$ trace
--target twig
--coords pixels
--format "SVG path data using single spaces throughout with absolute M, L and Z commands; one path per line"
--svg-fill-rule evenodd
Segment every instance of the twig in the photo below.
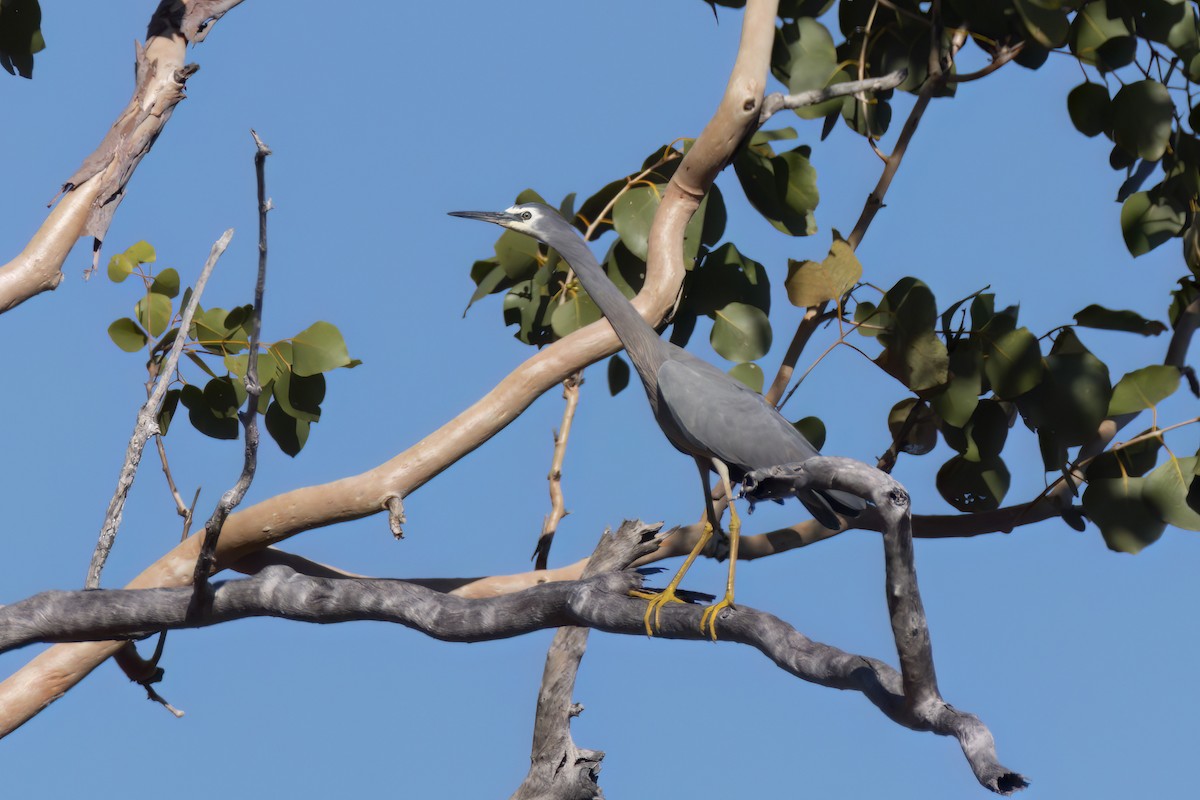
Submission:
M 831 99 L 864 92 L 882 91 L 893 88 L 903 82 L 907 76 L 907 69 L 902 69 L 881 76 L 837 83 L 822 89 L 810 90 L 793 94 L 772 93 L 765 98 L 759 118 L 759 125 L 763 124 L 773 115 L 784 109 L 795 109 L 819 104 Z
M 402 499 L 399 495 L 393 495 L 388 497 L 384 505 L 388 513 L 388 518 L 389 526 L 394 538 L 398 540 L 404 538 L 403 525 L 407 522 Z
M 551 512 L 546 515 L 541 533 L 534 552 L 535 569 L 543 570 L 547 568 L 550 548 L 559 523 L 567 514 L 561 483 L 562 472 L 568 440 L 575 412 L 578 405 L 581 385 L 583 381 L 582 372 L 577 372 L 568 377 L 563 383 L 563 396 L 565 403 L 560 429 L 554 435 L 555 445 L 548 480 L 551 503 Z
M 963 83 L 977 80 L 989 75 L 1012 60 L 1023 50 L 1026 42 L 1022 41 L 1011 47 L 1004 47 L 996 55 L 992 62 L 977 71 L 963 74 L 946 74 L 943 79 L 948 83 Z
M 202 545 L 196 561 L 193 583 L 197 605 L 202 600 L 208 577 L 212 572 L 216 561 L 216 550 L 221 530 L 228 515 L 242 501 L 253 479 L 256 470 L 259 435 L 257 420 L 258 402 L 262 389 L 258 380 L 257 366 L 267 263 L 267 215 L 273 206 L 266 196 L 265 175 L 265 161 L 272 151 L 264 144 L 255 131 L 250 130 L 256 146 L 254 161 L 256 174 L 259 221 L 258 266 L 252 314 L 249 320 L 249 334 L 247 368 L 244 380 L 247 396 L 246 407 L 237 414 L 245 430 L 244 461 L 242 471 L 235 485 L 225 492 L 205 525 Z
M 233 229 L 228 229 L 215 243 L 197 281 L 180 321 L 180 330 L 163 365 L 158 381 L 150 397 L 139 411 L 134 431 L 128 445 L 124 463 L 119 474 L 117 487 L 110 502 L 89 567 L 85 588 L 98 589 L 101 573 L 121 523 L 126 497 L 135 477 L 145 445 L 150 436 L 158 432 L 157 415 L 187 338 L 185 333 L 189 328 L 201 295 L 212 271 L 233 236 Z

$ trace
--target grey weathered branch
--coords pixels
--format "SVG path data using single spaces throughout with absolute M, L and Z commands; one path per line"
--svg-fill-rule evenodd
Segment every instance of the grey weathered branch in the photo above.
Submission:
M 230 228 L 214 244 L 193 289 L 190 299 L 181 316 L 179 331 L 159 373 L 158 381 L 147 400 L 138 413 L 134 431 L 128 445 L 124 463 L 119 474 L 118 484 L 108 508 L 89 567 L 85 587 L 91 589 L 98 588 L 102 570 L 121 523 L 126 496 L 135 478 L 145 445 L 150 437 L 158 433 L 157 416 L 168 387 L 174 374 L 186 339 L 186 334 L 208 279 L 232 237 L 233 232 Z
M 823 89 L 805 91 L 793 94 L 772 93 L 765 98 L 759 120 L 759 125 L 763 124 L 774 114 L 785 109 L 793 109 L 820 104 L 828 100 L 862 92 L 875 92 L 894 88 L 904 81 L 907 76 L 907 69 L 902 69 L 881 76 L 834 84 Z
M 604 752 L 577 748 L 570 734 L 570 720 L 582 712 L 582 707 L 572 701 L 575 680 L 580 662 L 586 649 L 589 628 L 572 626 L 559 628 L 548 651 L 537 704 L 529 773 L 512 796 L 515 800 L 589 800 L 603 796 L 596 779 Z M 639 522 L 626 521 L 614 535 L 606 531 L 583 572 L 583 580 L 623 569 L 659 547 L 661 524 L 649 525 Z
M 268 250 L 267 245 L 267 218 L 272 203 L 266 194 L 265 161 L 272 152 L 254 130 L 250 130 L 256 146 L 254 159 L 259 217 L 258 262 L 252 312 L 248 321 L 248 355 L 244 384 L 247 396 L 244 408 L 237 413 L 244 430 L 244 453 L 243 468 L 235 484 L 223 494 L 203 530 L 203 540 L 194 568 L 193 583 L 196 588 L 196 603 L 201 602 L 204 596 L 201 588 L 214 568 L 220 533 L 230 513 L 241 503 L 253 480 L 256 471 L 259 440 L 258 415 L 258 404 L 262 389 L 258 377 L 259 345 L 263 311 Z
M 165 127 L 176 105 L 183 99 L 186 82 L 199 66 L 184 63 L 188 43 L 204 38 L 194 33 L 222 15 L 241 0 L 162 0 L 150 20 L 145 45 L 135 44 L 135 84 L 133 96 L 93 153 L 63 185 L 61 199 L 20 254 L 0 268 L 0 314 L 42 292 L 55 289 L 63 279 L 62 266 L 80 236 L 94 236 L 93 269 L 99 259 L 99 247 L 133 173 Z
M 158 629 L 197 628 L 249 617 L 268 616 L 322 624 L 356 620 L 374 620 L 400 624 L 441 640 L 467 642 L 507 638 L 550 627 L 576 626 L 641 637 L 644 633 L 645 601 L 627 596 L 642 581 L 638 572 L 606 572 L 586 580 L 542 584 L 514 594 L 482 599 L 465 599 L 399 580 L 312 577 L 299 575 L 284 566 L 270 566 L 253 578 L 216 583 L 211 602 L 197 615 L 188 617 L 191 588 L 47 592 L 0 608 L 0 653 L 34 643 L 138 638 Z M 928 689 L 933 669 L 911 654 L 902 655 L 905 676 L 877 659 L 856 655 L 811 640 L 775 616 L 742 605 L 720 612 L 721 640 L 751 645 L 794 676 L 824 686 L 861 692 L 889 718 L 908 728 L 956 737 L 980 782 L 1003 795 L 1024 787 L 1024 779 L 996 762 L 993 738 L 979 718 L 948 705 Z M 674 605 L 662 609 L 659 637 L 700 640 L 700 606 Z M 621 562 L 633 557 L 644 547 L 648 525 L 624 525 L 614 537 L 623 540 Z M 907 611 L 905 603 L 892 603 L 894 618 Z M 888 556 L 903 561 L 902 547 Z M 920 635 L 905 639 L 919 645 Z
M 884 521 L 884 540 L 886 596 L 893 634 L 900 661 L 903 703 L 899 714 L 921 725 L 948 726 L 927 728 L 942 733 L 954 731 L 979 782 L 996 793 L 1009 794 L 1028 785 L 1026 779 L 999 764 L 990 732 L 975 718 L 957 711 L 943 700 L 938 689 L 930 636 L 916 577 L 912 544 L 910 496 L 893 477 L 862 462 L 836 457 L 817 457 L 798 464 L 782 465 L 748 473 L 743 482 L 744 494 L 753 501 L 791 496 L 806 489 L 839 489 L 870 500 Z

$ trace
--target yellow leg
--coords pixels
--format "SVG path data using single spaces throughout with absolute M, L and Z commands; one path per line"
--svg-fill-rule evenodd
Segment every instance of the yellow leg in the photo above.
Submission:
M 729 567 L 726 594 L 722 600 L 706 608 L 701 617 L 700 631 L 704 634 L 706 626 L 713 642 L 717 640 L 716 623 L 717 616 L 723 608 L 733 607 L 735 579 L 740 530 L 740 521 L 733 502 L 733 497 L 727 471 L 724 464 L 714 458 L 714 464 L 722 480 L 729 506 L 730 517 L 728 534 L 730 540 Z
M 644 619 L 647 636 L 654 636 L 654 629 L 659 626 L 660 611 L 663 606 L 671 602 L 685 602 L 677 596 L 676 591 L 684 576 L 690 568 L 695 560 L 707 545 L 713 533 L 713 526 L 707 521 L 697 543 L 675 576 L 662 592 L 654 593 L 639 591 L 630 592 L 632 596 L 644 598 L 649 600 Z
M 733 506 L 733 499 L 730 503 L 730 576 L 725 584 L 725 597 L 719 602 L 714 603 L 705 609 L 700 619 L 700 632 L 704 633 L 704 627 L 708 627 L 709 636 L 713 636 L 713 642 L 716 642 L 716 617 L 722 608 L 730 608 L 733 604 L 733 576 L 738 568 L 738 536 L 742 531 L 742 522 L 738 517 L 738 511 Z M 730 490 L 726 481 L 726 494 Z M 731 493 L 725 496 L 732 498 Z

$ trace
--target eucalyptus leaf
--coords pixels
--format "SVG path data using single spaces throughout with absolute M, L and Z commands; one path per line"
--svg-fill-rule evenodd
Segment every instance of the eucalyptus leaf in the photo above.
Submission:
M 132 318 L 122 318 L 114 321 L 108 328 L 108 334 L 114 343 L 122 350 L 126 352 L 136 352 L 147 346 L 148 338 L 146 334 Z
M 749 304 L 734 302 L 715 312 L 715 319 L 710 338 L 713 349 L 721 356 L 731 361 L 740 362 L 752 361 L 762 357 L 769 351 L 772 340 L 771 326 L 767 315 L 760 309 Z

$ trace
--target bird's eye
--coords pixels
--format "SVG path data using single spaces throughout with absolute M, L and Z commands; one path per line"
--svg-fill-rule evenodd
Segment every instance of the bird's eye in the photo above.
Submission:
M 522 220 L 529 221 L 532 217 L 531 211 L 525 211 L 520 214 Z

